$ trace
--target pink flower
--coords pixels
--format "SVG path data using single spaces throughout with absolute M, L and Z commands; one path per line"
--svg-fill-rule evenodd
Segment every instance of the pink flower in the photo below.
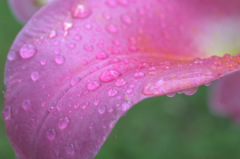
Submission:
M 40 9 L 29 21 L 17 37 L 9 52 L 5 75 L 6 92 L 4 109 L 2 113 L 6 126 L 8 136 L 19 159 L 50 159 L 58 157 L 67 158 L 92 158 L 96 155 L 119 118 L 123 115 L 135 104 L 148 97 L 166 95 L 173 96 L 176 92 L 190 95 L 196 92 L 197 87 L 211 82 L 224 76 L 239 71 L 240 56 L 235 54 L 240 50 L 240 28 L 240 1 L 236 0 L 227 1 L 223 0 L 151 0 L 147 1 L 143 0 L 90 0 L 86 1 L 72 0 L 55 0 Z M 233 74 L 230 79 L 234 79 L 231 87 L 227 87 L 224 83 L 229 83 L 227 78 L 220 82 L 214 97 L 214 109 L 221 110 L 225 113 L 230 100 L 234 97 L 234 103 L 230 103 L 231 109 L 227 114 L 237 116 L 236 105 L 238 92 L 237 85 L 238 74 Z M 24 3 L 30 7 L 29 13 L 19 5 L 15 6 L 12 0 L 12 7 L 22 22 L 26 22 L 37 9 L 29 5 L 32 1 Z M 227 98 L 223 100 L 218 98 L 222 96 Z

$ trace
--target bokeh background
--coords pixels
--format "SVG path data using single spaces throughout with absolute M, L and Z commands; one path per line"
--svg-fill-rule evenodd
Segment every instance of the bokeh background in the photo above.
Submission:
M 214 115 L 210 112 L 208 107 L 209 93 L 209 87 L 202 86 L 195 95 L 191 96 L 181 95 L 176 95 L 173 99 L 165 96 L 148 99 L 141 102 L 132 108 L 125 116 L 121 118 L 98 154 L 96 159 L 240 159 L 240 125 L 233 123 L 229 120 Z M 9 49 L 15 37 L 22 27 L 14 18 L 11 13 L 7 4 L 7 0 L 0 0 L 0 92 L 3 92 L 0 96 L 0 110 L 2 110 L 4 104 L 4 85 L 3 80 L 5 60 Z M 2 117 L 0 117 L 0 159 L 15 159 L 14 153 L 6 134 Z

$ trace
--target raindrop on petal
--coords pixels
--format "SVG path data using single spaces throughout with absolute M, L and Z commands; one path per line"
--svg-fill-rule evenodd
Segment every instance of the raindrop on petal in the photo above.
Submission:
M 31 74 L 31 78 L 33 81 L 37 81 L 40 77 L 39 73 L 37 72 L 32 72 Z
M 100 83 L 96 81 L 91 81 L 93 82 L 88 83 L 87 88 L 88 90 L 92 91 L 98 89 L 100 87 Z
M 47 132 L 47 138 L 51 141 L 53 141 L 56 137 L 56 133 L 55 129 L 49 129 Z
M 23 100 L 22 107 L 24 110 L 28 110 L 31 106 L 31 101 L 29 100 L 25 100 L 24 102 Z
M 109 24 L 109 26 L 108 24 L 106 28 L 108 32 L 113 33 L 117 33 L 118 31 L 118 30 L 114 24 Z
M 55 57 L 55 62 L 60 65 L 64 63 L 65 61 L 65 57 L 61 55 Z
M 25 44 L 21 47 L 20 51 L 20 55 L 23 59 L 27 59 L 35 55 L 37 52 L 36 48 L 32 45 L 30 44 Z
M 71 155 L 73 155 L 75 153 L 74 146 L 73 144 L 68 144 L 66 148 L 66 152 Z
M 112 81 L 116 79 L 120 76 L 121 76 L 121 73 L 115 70 L 107 70 L 109 71 L 104 71 L 100 76 L 100 80 L 104 82 L 108 82 Z
M 7 106 L 5 106 L 2 111 L 2 115 L 4 120 L 6 120 L 6 121 L 11 119 L 11 107 Z
M 65 129 L 69 126 L 70 120 L 68 117 L 63 117 L 65 118 L 61 118 L 58 123 L 59 130 L 60 129 L 62 130 Z
M 116 96 L 118 93 L 119 92 L 115 89 L 110 89 L 108 92 L 108 96 L 111 97 Z
M 105 106 L 101 106 L 98 110 L 99 114 L 103 115 L 106 111 L 106 107 Z
M 75 5 L 72 9 L 71 11 L 72 17 L 77 18 L 88 18 L 92 13 L 91 9 L 85 5 L 81 4 L 77 4 L 79 5 Z
M 121 87 L 125 85 L 126 85 L 127 82 L 123 79 L 117 79 L 116 83 L 115 84 L 116 86 Z

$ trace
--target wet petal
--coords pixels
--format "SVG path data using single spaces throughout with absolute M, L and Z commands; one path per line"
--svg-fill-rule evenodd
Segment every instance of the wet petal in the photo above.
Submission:
M 9 3 L 12 10 L 14 14 L 19 21 L 23 23 L 26 23 L 35 13 L 36 12 L 43 6 L 53 0 L 9 0 Z
M 17 156 L 21 159 L 28 158 L 92 158 L 96 155 L 117 121 L 123 115 L 137 102 L 151 96 L 167 95 L 172 96 L 177 92 L 190 95 L 196 92 L 198 86 L 203 85 L 239 69 L 240 56 L 234 56 L 226 55 L 222 57 L 213 56 L 215 53 L 205 40 L 212 42 L 216 34 L 221 45 L 224 35 L 233 36 L 239 35 L 238 27 L 240 23 L 236 18 L 240 13 L 239 9 L 240 2 L 232 0 L 232 3 L 223 1 L 178 1 L 152 0 L 148 1 L 122 0 L 100 0 L 97 4 L 92 0 L 87 1 L 67 0 L 57 0 L 42 8 L 30 21 L 19 34 L 10 50 L 5 73 L 6 94 L 5 107 L 2 114 L 6 122 L 7 132 Z M 234 49 L 229 53 L 234 55 L 239 48 L 238 38 L 229 38 L 229 42 Z M 225 20 L 229 21 L 229 27 L 234 28 L 235 34 L 230 34 L 225 24 Z M 210 46 L 217 46 L 227 50 L 229 49 L 214 42 Z M 223 55 L 226 51 L 218 53 Z
M 228 117 L 235 121 L 236 122 L 240 122 L 240 100 L 239 96 L 240 92 L 240 87 L 239 83 L 240 77 L 240 73 L 238 72 L 237 72 L 227 76 L 220 80 L 215 83 L 212 88 L 210 102 L 211 102 L 210 107 L 214 113 L 223 116 Z

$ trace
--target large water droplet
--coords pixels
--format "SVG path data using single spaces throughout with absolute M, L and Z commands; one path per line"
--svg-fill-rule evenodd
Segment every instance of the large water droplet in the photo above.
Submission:
M 115 89 L 110 89 L 108 92 L 108 96 L 111 97 L 116 96 L 118 93 L 119 92 Z
M 103 115 L 106 111 L 106 107 L 105 106 L 101 106 L 101 108 L 100 106 L 98 110 L 99 114 Z
M 31 78 L 33 81 L 37 81 L 40 77 L 39 73 L 37 72 L 32 72 L 31 74 Z
M 60 65 L 64 63 L 65 61 L 65 57 L 61 55 L 55 57 L 55 62 Z
M 20 51 L 20 55 L 23 59 L 27 59 L 35 55 L 37 52 L 36 48 L 31 44 L 25 44 L 21 47 Z
M 120 76 L 121 76 L 121 73 L 115 70 L 107 70 L 109 71 L 104 71 L 100 76 L 100 80 L 104 82 L 108 82 L 112 81 L 116 79 Z
M 96 81 L 90 81 L 92 82 L 88 83 L 87 88 L 88 90 L 92 91 L 98 89 L 100 87 L 100 83 Z
M 2 111 L 2 115 L 4 120 L 6 121 L 11 119 L 11 107 L 7 106 L 5 106 Z
M 83 4 L 77 4 L 79 5 L 75 5 L 72 9 L 71 11 L 72 17 L 77 18 L 88 18 L 92 13 L 91 9 L 85 5 Z
M 24 110 L 29 110 L 31 106 L 31 101 L 29 100 L 25 100 L 24 102 L 23 100 L 22 107 Z
M 65 118 L 61 118 L 58 123 L 59 130 L 60 129 L 62 130 L 65 129 L 69 126 L 70 120 L 68 117 L 63 117 Z
M 66 148 L 66 152 L 71 155 L 73 155 L 75 152 L 74 145 L 72 144 L 68 144 Z
M 47 138 L 51 141 L 53 141 L 56 137 L 56 133 L 55 129 L 49 129 L 47 132 Z

